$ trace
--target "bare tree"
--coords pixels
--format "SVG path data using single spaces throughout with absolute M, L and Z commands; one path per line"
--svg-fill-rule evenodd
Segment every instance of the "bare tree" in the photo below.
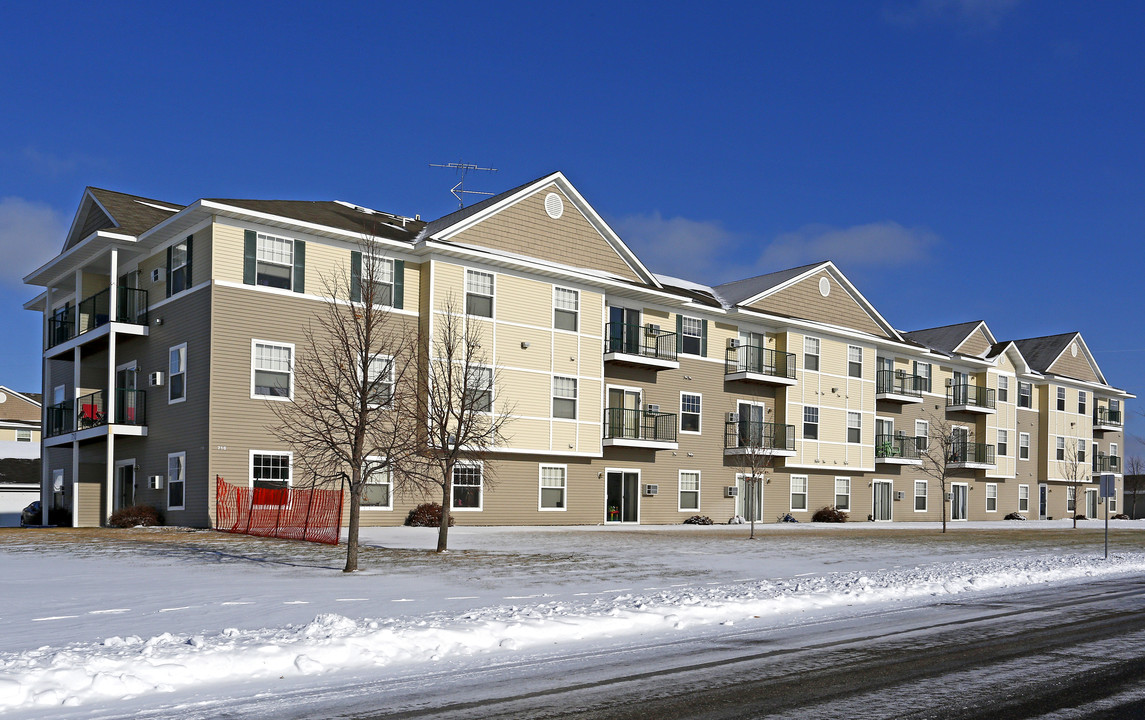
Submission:
M 1135 455 L 1127 459 L 1126 468 L 1129 471 L 1124 475 L 1123 486 L 1123 493 L 1130 496 L 1129 505 L 1129 517 L 1135 517 L 1135 503 L 1137 494 L 1144 484 L 1145 478 L 1142 474 L 1142 470 L 1145 469 L 1145 464 L 1140 456 Z
M 965 462 L 968 449 L 967 445 L 972 442 L 973 436 L 969 431 L 965 439 L 955 432 L 955 426 L 944 417 L 928 414 L 929 430 L 926 447 L 919 449 L 919 457 L 922 462 L 921 468 L 922 472 L 939 482 L 942 513 L 942 532 L 945 533 L 947 528 L 947 487 L 954 463 Z
M 481 502 L 480 495 L 490 489 L 492 474 L 483 462 L 505 439 L 504 433 L 514 409 L 501 399 L 501 370 L 484 351 L 481 321 L 471 320 L 463 314 L 452 294 L 443 299 L 440 313 L 434 313 L 433 337 L 427 338 L 422 351 L 425 356 L 419 364 L 418 418 L 421 432 L 426 435 L 420 466 L 408 479 L 424 495 L 440 490 L 442 510 L 436 552 L 446 552 L 451 507 L 474 505 Z
M 324 306 L 304 328 L 305 343 L 294 362 L 295 403 L 269 402 L 279 423 L 270 430 L 294 449 L 296 465 L 309 476 L 302 482 L 319 486 L 341 477 L 348 481 L 350 497 L 347 550 L 344 573 L 358 570 L 360 510 L 366 492 L 390 496 L 372 498 L 377 502 L 389 504 L 396 482 L 416 451 L 416 326 L 411 327 L 391 313 L 393 261 L 382 256 L 366 236 L 360 243 L 360 270 L 355 256 L 352 268 L 341 268 L 323 278 Z M 380 475 L 389 475 L 389 482 L 370 487 L 370 481 Z
M 1089 480 L 1089 465 L 1085 460 L 1083 445 L 1079 449 L 1078 440 L 1071 438 L 1066 438 L 1065 446 L 1062 457 L 1058 461 L 1061 477 L 1066 481 L 1067 495 L 1067 511 L 1069 511 L 1068 506 L 1069 494 L 1073 493 L 1074 507 L 1072 512 L 1073 526 L 1076 530 L 1079 512 L 1078 503 L 1083 502 L 1084 486 Z
M 787 427 L 776 425 L 766 419 L 773 414 L 771 408 L 765 408 L 764 421 L 754 421 L 741 417 L 735 425 L 736 447 L 740 450 L 735 464 L 743 470 L 746 495 L 744 505 L 748 510 L 750 526 L 749 539 L 754 539 L 755 518 L 758 510 L 755 506 L 757 488 L 761 488 L 768 483 L 770 473 L 774 466 L 776 457 L 774 450 L 787 448 L 787 440 L 785 432 L 781 428 Z

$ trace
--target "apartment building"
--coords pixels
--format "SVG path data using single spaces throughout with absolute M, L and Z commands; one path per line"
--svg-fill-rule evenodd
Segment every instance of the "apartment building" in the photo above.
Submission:
M 115 508 L 139 502 L 157 506 L 171 525 L 211 526 L 216 477 L 241 486 L 282 487 L 301 481 L 290 447 L 270 433 L 274 403 L 307 402 L 294 394 L 293 363 L 305 346 L 304 327 L 324 301 L 323 277 L 360 267 L 363 236 L 385 258 L 383 291 L 396 321 L 430 334 L 451 301 L 479 331 L 502 382 L 486 390 L 494 409 L 512 401 L 507 442 L 485 463 L 456 469 L 452 505 L 460 524 L 677 523 L 698 513 L 721 522 L 738 515 L 769 521 L 788 512 L 802 521 L 823 505 L 846 509 L 855 521 L 937 520 L 943 512 L 944 493 L 920 465 L 935 422 L 950 423 L 958 434 L 948 505 L 953 520 L 1000 519 L 1012 511 L 1043 518 L 1096 509 L 1096 483 L 1074 498 L 1066 467 L 1119 474 L 1126 392 L 1108 383 L 1079 333 L 1000 342 L 983 321 L 905 332 L 895 329 L 830 260 L 712 287 L 652 273 L 562 174 L 556 172 L 429 223 L 341 202 L 200 199 L 186 206 L 93 188 L 86 189 L 60 254 L 24 279 L 45 290 L 24 307 L 44 314 L 43 504 L 71 509 L 75 525 L 99 526 Z M 366 495 L 363 524 L 398 525 L 420 499 L 396 493 L 393 478 L 377 475 Z M 749 497 L 742 464 L 753 448 L 769 455 L 768 479 Z

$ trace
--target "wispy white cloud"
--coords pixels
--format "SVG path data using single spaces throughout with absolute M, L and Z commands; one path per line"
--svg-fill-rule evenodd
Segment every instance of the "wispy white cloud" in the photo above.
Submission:
M 883 16 L 886 21 L 904 27 L 912 27 L 940 23 L 955 23 L 970 29 L 980 31 L 990 31 L 997 30 L 1006 16 L 1011 14 L 1024 0 L 890 0 L 883 6 Z
M 3 261 L 0 265 L 0 283 L 8 285 L 18 285 L 24 275 L 38 267 L 57 253 L 67 228 L 64 218 L 49 205 L 16 197 L 2 197 L 0 201 L 0 257 Z
M 711 278 L 721 276 L 727 256 L 731 254 L 740 238 L 717 221 L 698 221 L 680 217 L 665 218 L 657 211 L 650 214 L 631 215 L 611 221 L 611 225 L 625 242 L 642 258 L 654 259 L 651 269 L 655 272 L 701 282 L 709 282 Z
M 906 227 L 894 221 L 882 221 L 841 228 L 818 224 L 807 225 L 795 231 L 781 234 L 764 249 L 755 266 L 761 272 L 770 272 L 822 260 L 831 260 L 844 267 L 887 266 L 903 266 L 922 262 L 927 259 L 931 248 L 939 242 L 939 237 L 926 227 Z

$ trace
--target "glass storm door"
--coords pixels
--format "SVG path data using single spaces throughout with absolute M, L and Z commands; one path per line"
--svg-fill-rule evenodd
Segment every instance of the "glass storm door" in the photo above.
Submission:
M 892 520 L 892 498 L 893 486 L 891 482 L 881 481 L 875 481 L 873 484 L 873 517 L 875 521 L 888 521 Z
M 750 484 L 745 476 L 739 475 L 736 482 L 738 489 L 736 501 L 736 515 L 743 517 L 747 521 L 753 520 L 762 521 L 762 508 L 763 504 L 762 481 L 758 479 Z
M 638 522 L 638 517 L 637 507 L 639 495 L 639 474 L 635 472 L 609 471 L 606 477 L 606 522 Z
M 769 438 L 763 438 L 765 410 L 766 406 L 741 402 L 738 406 L 739 423 L 738 430 L 739 447 L 748 447 L 757 446 L 764 449 L 770 449 Z
M 641 332 L 640 325 L 640 311 L 621 307 L 609 307 L 609 351 L 635 354 L 639 354 L 639 348 Z
M 952 484 L 951 520 L 967 520 L 967 514 L 968 486 L 963 484 Z
M 641 404 L 641 392 L 637 391 L 614 388 L 609 388 L 608 393 L 608 409 L 609 437 L 635 439 L 639 438 L 638 428 Z

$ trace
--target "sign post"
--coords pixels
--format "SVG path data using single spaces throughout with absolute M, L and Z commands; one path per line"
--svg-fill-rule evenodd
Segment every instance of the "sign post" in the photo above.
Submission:
M 1101 474 L 1099 477 L 1099 497 L 1104 500 L 1105 512 L 1105 559 L 1108 559 L 1108 537 L 1109 505 L 1109 498 L 1115 497 L 1115 476 L 1112 474 Z

